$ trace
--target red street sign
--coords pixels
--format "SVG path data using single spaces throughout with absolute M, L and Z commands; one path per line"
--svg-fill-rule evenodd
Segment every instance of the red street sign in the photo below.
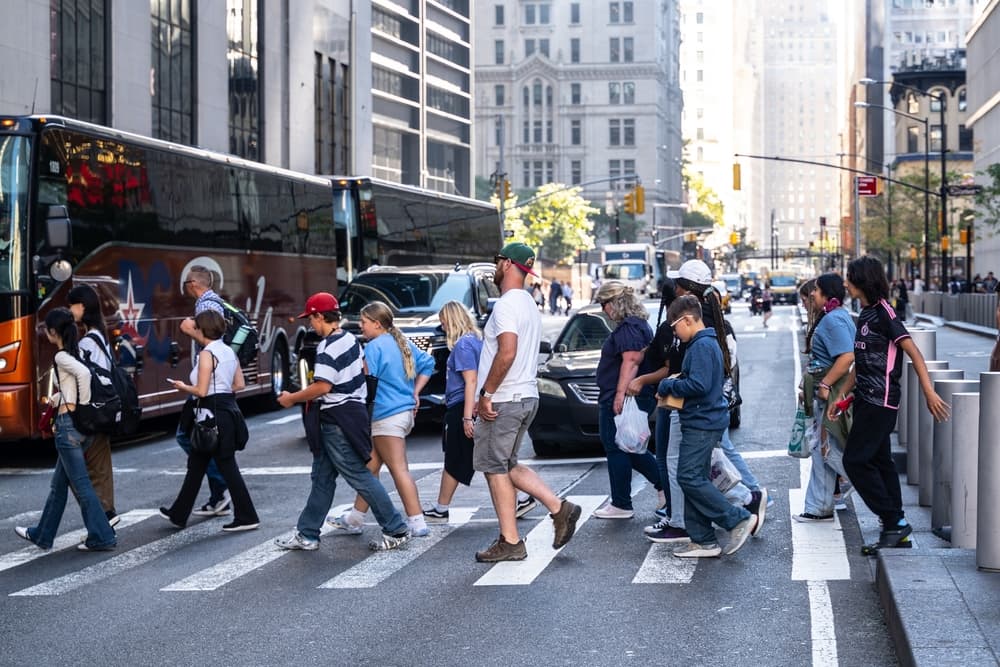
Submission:
M 879 196 L 878 177 L 876 176 L 856 176 L 856 193 L 858 196 L 869 197 Z

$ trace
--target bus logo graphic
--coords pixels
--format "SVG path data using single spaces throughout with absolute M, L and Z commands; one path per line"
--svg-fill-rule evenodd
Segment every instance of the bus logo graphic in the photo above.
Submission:
M 119 311 L 123 324 L 123 330 L 128 333 L 134 336 L 138 336 L 138 326 L 145 304 L 136 301 L 133 286 L 132 274 L 130 270 L 128 276 L 128 280 L 125 301 L 119 303 Z

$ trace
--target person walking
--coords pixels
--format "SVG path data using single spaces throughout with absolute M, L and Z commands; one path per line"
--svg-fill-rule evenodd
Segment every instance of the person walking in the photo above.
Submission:
M 843 451 L 848 431 L 846 414 L 834 420 L 827 419 L 827 404 L 831 395 L 838 396 L 847 380 L 854 360 L 854 339 L 856 328 L 852 316 L 843 305 L 846 296 L 843 279 L 837 274 L 829 273 L 817 277 L 811 298 L 817 317 L 807 336 L 810 359 L 803 380 L 803 400 L 812 419 L 809 437 L 811 448 L 811 470 L 806 492 L 803 512 L 792 517 L 802 523 L 833 521 L 835 505 L 834 498 L 838 474 L 848 478 L 843 466 Z
M 499 536 L 490 546 L 476 554 L 476 561 L 483 562 L 522 560 L 527 557 L 527 550 L 517 528 L 516 513 L 516 490 L 523 490 L 545 505 L 552 517 L 554 530 L 553 549 L 559 549 L 571 540 L 582 511 L 579 506 L 554 494 L 536 472 L 518 462 L 517 456 L 524 435 L 538 408 L 537 357 L 541 334 L 541 318 L 523 288 L 527 275 L 534 275 L 535 252 L 525 244 L 514 242 L 506 245 L 495 257 L 494 281 L 502 293 L 486 325 L 477 378 L 478 399 L 474 439 L 473 462 L 475 469 L 485 474 L 499 523 Z
M 762 294 L 762 301 L 763 323 L 764 328 L 768 328 L 768 322 L 772 316 L 772 310 L 773 296 L 770 289 L 770 281 L 766 281 Z
M 621 414 L 629 385 L 639 373 L 647 373 L 655 369 L 647 367 L 644 356 L 653 338 L 653 332 L 647 321 L 648 311 L 632 289 L 619 281 L 607 281 L 601 286 L 595 298 L 605 314 L 616 326 L 603 344 L 597 370 L 599 435 L 606 454 L 611 496 L 609 502 L 594 512 L 594 517 L 602 519 L 631 519 L 634 514 L 631 496 L 632 470 L 638 471 L 662 494 L 663 490 L 654 455 L 647 450 L 640 454 L 624 452 L 616 443 L 617 431 L 615 417 Z M 655 402 L 652 387 L 639 392 L 634 398 L 644 414 L 652 412 Z
M 863 256 L 849 263 L 847 273 L 847 290 L 862 306 L 857 323 L 854 348 L 855 365 L 836 401 L 842 399 L 853 390 L 853 423 L 846 443 L 843 460 L 844 468 L 855 489 L 867 505 L 881 520 L 882 526 L 878 542 L 862 547 L 862 554 L 872 555 L 882 548 L 907 548 L 913 545 L 908 538 L 912 530 L 903 513 L 899 479 L 891 455 L 890 435 L 895 426 L 900 398 L 901 350 L 911 359 L 929 410 L 937 421 L 944 421 L 950 416 L 950 406 L 935 392 L 923 357 L 895 312 L 887 302 L 889 287 L 881 263 L 873 257 Z M 835 401 L 828 401 L 827 415 L 832 421 L 836 416 Z
M 111 350 L 108 344 L 107 332 L 98 294 L 90 285 L 82 284 L 73 287 L 68 294 L 69 308 L 76 322 L 81 323 L 86 327 L 86 333 L 79 341 L 78 346 L 81 357 L 110 372 L 112 368 Z M 115 506 L 114 482 L 111 455 L 110 433 L 98 433 L 93 435 L 93 442 L 87 449 L 85 456 L 88 474 L 110 524 L 112 528 L 120 522 Z
M 235 458 L 236 451 L 244 449 L 249 437 L 247 426 L 236 402 L 235 392 L 245 388 L 243 373 L 234 352 L 222 339 L 227 326 L 224 317 L 214 310 L 206 309 L 195 317 L 193 324 L 207 343 L 198 355 L 198 363 L 191 371 L 189 384 L 178 380 L 167 380 L 177 390 L 190 394 L 198 399 L 193 416 L 195 420 L 214 419 L 218 429 L 218 447 L 214 453 L 199 452 L 192 448 L 188 456 L 187 471 L 178 494 L 171 507 L 160 507 L 160 515 L 176 527 L 184 528 L 191 513 L 197 494 L 210 462 L 214 461 L 231 494 L 234 520 L 221 528 L 226 532 L 236 532 L 256 529 L 259 525 L 259 519 Z
M 429 534 L 416 486 L 408 466 L 405 439 L 413 428 L 419 403 L 419 394 L 434 372 L 434 358 L 418 348 L 395 327 L 392 310 L 385 302 L 373 301 L 360 310 L 360 324 L 363 337 L 367 339 L 365 357 L 369 373 L 379 379 L 372 416 L 371 431 L 374 448 L 368 468 L 377 475 L 384 462 L 388 468 L 405 510 L 409 529 L 412 537 L 421 537 Z M 364 514 L 368 509 L 368 504 L 360 494 L 355 501 L 354 507 L 338 517 L 331 518 L 329 523 L 335 528 L 349 534 L 360 534 L 362 527 Z
M 662 379 L 656 393 L 661 397 L 671 395 L 685 399 L 684 408 L 680 410 L 681 428 L 677 477 L 684 494 L 684 519 L 690 541 L 674 550 L 672 555 L 682 558 L 714 557 L 723 553 L 716 540 L 713 523 L 730 532 L 730 538 L 724 553 L 728 555 L 736 552 L 751 534 L 757 522 L 757 516 L 744 508 L 732 505 L 708 478 L 711 462 L 712 450 L 719 445 L 729 420 L 728 404 L 722 393 L 725 376 L 723 352 L 715 339 L 715 332 L 704 325 L 700 301 L 694 295 L 684 295 L 675 300 L 668 312 L 668 317 L 677 337 L 688 345 L 681 368 L 681 376 Z
M 86 539 L 76 547 L 82 551 L 105 551 L 116 547 L 116 537 L 88 475 L 85 454 L 94 441 L 92 436 L 84 436 L 74 425 L 72 413 L 81 405 L 90 403 L 90 372 L 78 358 L 77 327 L 73 314 L 66 308 L 54 308 L 45 316 L 45 331 L 47 338 L 57 349 L 51 370 L 57 390 L 48 400 L 58 406 L 54 423 L 54 437 L 57 459 L 51 480 L 49 493 L 37 525 L 33 527 L 15 526 L 15 534 L 45 550 L 52 548 L 67 502 L 67 489 L 71 489 L 78 503 L 87 533 Z
M 213 290 L 214 274 L 204 265 L 195 265 L 190 267 L 182 283 L 182 290 L 189 296 L 195 299 L 194 317 L 185 318 L 180 325 L 180 330 L 194 340 L 194 353 L 192 357 L 192 374 L 194 374 L 200 352 L 209 342 L 195 324 L 195 317 L 205 311 L 215 312 L 224 317 L 225 315 L 221 299 Z M 214 459 L 210 459 L 206 473 L 209 487 L 209 499 L 191 513 L 197 516 L 224 516 L 230 514 L 231 497 L 225 480 Z M 194 396 L 189 396 L 182 408 L 177 430 L 175 436 L 178 444 L 187 455 L 191 454 L 190 427 L 194 420 L 193 416 L 195 401 Z
M 316 411 L 317 432 L 309 442 L 313 457 L 310 494 L 296 524 L 296 531 L 289 537 L 276 539 L 275 544 L 281 549 L 313 551 L 319 548 L 322 523 L 333 502 L 338 475 L 342 477 L 370 506 L 382 530 L 381 539 L 369 542 L 369 548 L 376 551 L 393 550 L 405 544 L 411 538 L 406 523 L 393 505 L 381 481 L 366 465 L 371 458 L 370 422 L 366 406 L 367 393 L 364 356 L 358 338 L 340 328 L 341 314 L 338 301 L 331 293 L 319 292 L 309 297 L 299 318 L 308 318 L 310 326 L 321 339 L 317 347 L 312 383 L 295 393 L 283 392 L 278 397 L 279 404 L 286 409 L 297 403 L 312 401 L 310 408 Z
M 562 296 L 562 287 L 558 280 L 553 279 L 550 284 L 549 300 L 550 314 L 554 315 L 559 313 L 559 303 Z
M 562 294 L 564 301 L 564 313 L 569 316 L 572 306 L 573 289 L 569 280 L 562 284 Z

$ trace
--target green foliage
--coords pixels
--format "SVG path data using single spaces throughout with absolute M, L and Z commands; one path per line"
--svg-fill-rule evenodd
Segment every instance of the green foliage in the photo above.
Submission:
M 682 219 L 682 226 L 686 229 L 710 229 L 717 223 L 714 219 L 708 215 L 700 211 L 689 211 L 684 212 Z
M 1000 163 L 993 163 L 979 175 L 988 177 L 988 182 L 983 185 L 983 191 L 975 197 L 976 215 L 976 223 L 981 231 L 987 232 L 991 235 L 1000 231 Z
M 600 212 L 580 196 L 581 187 L 567 188 L 564 184 L 550 183 L 539 188 L 531 202 L 516 209 L 517 196 L 507 201 L 506 228 L 514 234 L 511 240 L 523 242 L 536 249 L 537 253 L 550 261 L 561 262 L 571 262 L 580 248 L 587 250 L 594 248 L 593 233 L 594 224 L 590 218 Z M 491 201 L 497 202 L 495 196 Z
M 603 210 L 592 216 L 593 226 L 593 235 L 597 238 L 607 238 L 610 243 L 623 242 L 639 242 L 640 234 L 645 230 L 645 222 L 633 216 L 620 212 L 618 218 L 618 229 L 616 234 L 616 224 L 614 215 L 608 215 Z
M 684 178 L 686 182 L 689 196 L 689 214 L 699 213 L 710 222 L 706 225 L 700 224 L 695 226 L 705 226 L 722 225 L 724 221 L 724 205 L 715 190 L 706 183 L 701 175 L 689 173 L 685 170 Z M 689 226 L 685 220 L 684 227 Z

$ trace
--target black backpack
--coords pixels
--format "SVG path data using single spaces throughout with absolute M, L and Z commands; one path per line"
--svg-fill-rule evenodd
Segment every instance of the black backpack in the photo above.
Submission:
M 246 312 L 220 298 L 216 297 L 211 299 L 222 307 L 227 325 L 223 340 L 234 352 L 241 366 L 246 366 L 255 360 L 259 346 L 259 333 Z
M 77 359 L 89 370 L 91 401 L 85 404 L 78 402 L 75 410 L 70 413 L 74 425 L 83 435 L 91 435 L 99 433 L 114 433 L 121 416 L 121 400 L 118 396 L 109 372 L 91 361 L 88 356 Z M 53 372 L 58 388 L 58 372 L 53 368 Z
M 116 419 L 114 428 L 111 432 L 118 435 L 130 435 L 137 431 L 141 418 L 142 410 L 140 405 L 138 392 L 132 375 L 123 367 L 118 365 L 106 344 L 95 333 L 91 332 L 84 336 L 96 342 L 109 361 L 111 368 L 110 373 L 94 363 L 100 372 L 108 374 L 120 403 L 120 412 Z M 91 361 L 88 353 L 83 363 L 87 364 Z

